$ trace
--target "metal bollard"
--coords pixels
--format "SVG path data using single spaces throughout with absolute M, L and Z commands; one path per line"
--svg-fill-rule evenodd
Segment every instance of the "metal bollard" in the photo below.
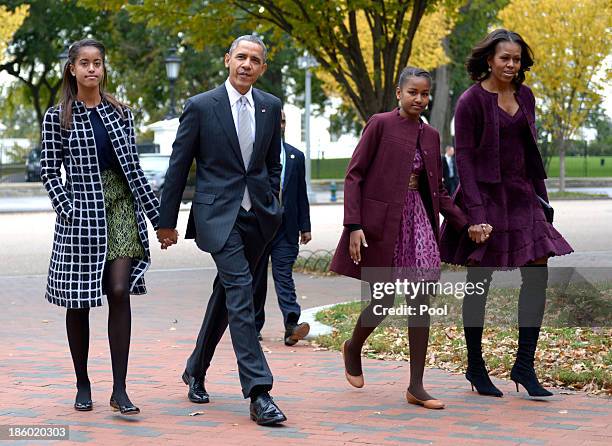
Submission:
M 337 186 L 335 181 L 331 181 L 330 186 L 330 195 L 331 193 L 330 200 L 332 202 L 337 202 L 337 198 L 336 194 L 337 190 Z

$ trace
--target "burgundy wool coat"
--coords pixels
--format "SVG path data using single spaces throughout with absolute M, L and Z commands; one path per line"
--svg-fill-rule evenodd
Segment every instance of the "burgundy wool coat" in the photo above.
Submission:
M 401 218 L 419 135 L 419 123 L 403 118 L 397 110 L 373 115 L 366 125 L 348 167 L 344 185 L 344 229 L 329 269 L 337 273 L 361 280 L 361 267 L 391 267 L 396 240 L 400 229 Z M 442 183 L 442 172 L 439 133 L 430 125 L 423 125 L 420 141 L 424 164 L 419 183 L 420 194 L 426 208 L 435 236 L 439 240 L 439 212 L 460 232 L 467 226 L 467 218 L 461 209 L 454 205 Z M 356 266 L 350 258 L 348 249 L 350 233 L 346 225 L 359 224 L 363 227 L 368 247 L 362 247 L 361 264 Z
M 481 189 L 503 181 L 500 159 L 500 145 L 499 128 L 500 112 L 497 96 L 484 90 L 480 83 L 475 83 L 462 94 L 458 101 L 455 112 L 455 125 L 456 159 L 460 180 L 460 184 L 454 196 L 455 202 L 467 215 L 469 224 L 480 224 L 501 219 L 495 212 L 495 206 L 487 206 L 481 195 Z M 528 145 L 525 149 L 526 180 L 532 183 L 535 193 L 548 202 L 548 197 L 545 184 L 546 173 L 537 144 L 537 134 L 535 122 L 535 98 L 530 88 L 522 84 L 516 90 L 515 99 L 528 121 L 530 132 Z M 478 246 L 469 242 L 466 235 L 445 224 L 442 228 L 442 233 L 439 245 L 442 261 L 462 265 L 469 254 L 465 250 L 474 251 Z M 529 204 L 525 202 L 525 212 L 529 212 Z
M 487 223 L 487 215 L 480 196 L 478 183 L 500 183 L 502 180 L 500 160 L 499 119 L 500 110 L 497 103 L 497 96 L 487 93 L 477 82 L 463 93 L 456 106 L 455 119 L 456 159 L 460 180 L 460 190 L 457 194 L 457 199 L 462 201 L 461 207 L 466 211 L 470 224 Z M 526 174 L 533 185 L 535 191 L 539 196 L 548 201 L 544 180 L 546 175 L 542 159 L 537 144 L 537 133 L 535 123 L 535 99 L 531 90 L 526 85 L 519 85 L 515 95 L 517 103 L 528 120 L 531 136 L 531 143 L 525 153 Z

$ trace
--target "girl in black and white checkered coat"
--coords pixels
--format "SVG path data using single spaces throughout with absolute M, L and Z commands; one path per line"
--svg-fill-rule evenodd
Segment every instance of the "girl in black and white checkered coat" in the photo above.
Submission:
M 130 294 L 146 293 L 144 274 L 150 264 L 150 256 L 145 215 L 157 229 L 158 202 L 140 167 L 136 149 L 133 118 L 129 109 L 104 91 L 106 82 L 105 49 L 99 42 L 87 39 L 75 43 L 69 48 L 68 61 L 63 70 L 63 83 L 59 105 L 51 108 L 45 113 L 42 138 L 41 176 L 57 216 L 46 293 L 47 301 L 67 308 L 66 319 L 67 334 L 77 379 L 76 410 L 92 410 L 91 390 L 87 372 L 89 337 L 89 309 L 103 304 L 103 295 L 107 298 L 109 306 L 108 332 L 113 372 L 113 392 L 110 405 L 123 414 L 134 414 L 140 411 L 130 401 L 126 392 L 126 380 L 131 328 Z M 67 178 L 62 182 L 59 169 L 63 163 Z

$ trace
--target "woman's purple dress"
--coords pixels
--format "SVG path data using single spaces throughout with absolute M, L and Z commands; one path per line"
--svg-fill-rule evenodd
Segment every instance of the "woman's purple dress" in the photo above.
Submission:
M 574 250 L 552 225 L 547 222 L 532 183 L 527 176 L 525 162 L 525 150 L 531 138 L 528 122 L 520 107 L 513 117 L 500 108 L 499 114 L 500 122 L 500 162 L 502 179 L 500 183 L 479 183 L 479 190 L 489 223 L 494 226 L 489 241 L 475 246 L 466 236 L 461 238 L 455 258 L 461 264 L 474 264 L 485 267 L 519 267 L 539 258 L 569 254 Z
M 400 271 L 399 277 L 414 280 L 437 280 L 439 276 L 440 264 L 440 256 L 437 241 L 420 194 L 418 190 L 408 189 L 405 198 L 402 214 L 399 233 L 395 244 L 393 260 L 393 268 Z M 420 145 L 417 145 L 413 165 L 412 174 L 418 174 L 422 171 L 424 166 L 421 154 Z

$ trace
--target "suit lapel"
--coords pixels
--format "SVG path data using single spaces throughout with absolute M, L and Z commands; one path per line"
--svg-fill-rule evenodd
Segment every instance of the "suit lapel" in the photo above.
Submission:
M 255 113 L 255 138 L 253 150 L 253 153 L 250 160 L 249 167 L 251 166 L 258 155 L 261 149 L 263 138 L 264 129 L 266 128 L 267 117 L 270 113 L 266 104 L 262 96 L 257 89 L 253 89 L 253 94 Z
M 283 184 L 283 190 L 289 182 L 290 177 L 294 170 L 296 161 L 295 154 L 293 158 L 292 157 L 293 154 L 291 149 L 289 149 L 286 145 L 284 146 L 288 148 L 285 150 L 285 172 Z
M 243 160 L 240 148 L 233 117 L 226 88 L 224 83 L 215 90 L 214 100 L 218 103 L 216 107 L 214 107 L 216 115 L 228 139 L 233 150 L 240 161 L 240 164 L 243 165 Z

